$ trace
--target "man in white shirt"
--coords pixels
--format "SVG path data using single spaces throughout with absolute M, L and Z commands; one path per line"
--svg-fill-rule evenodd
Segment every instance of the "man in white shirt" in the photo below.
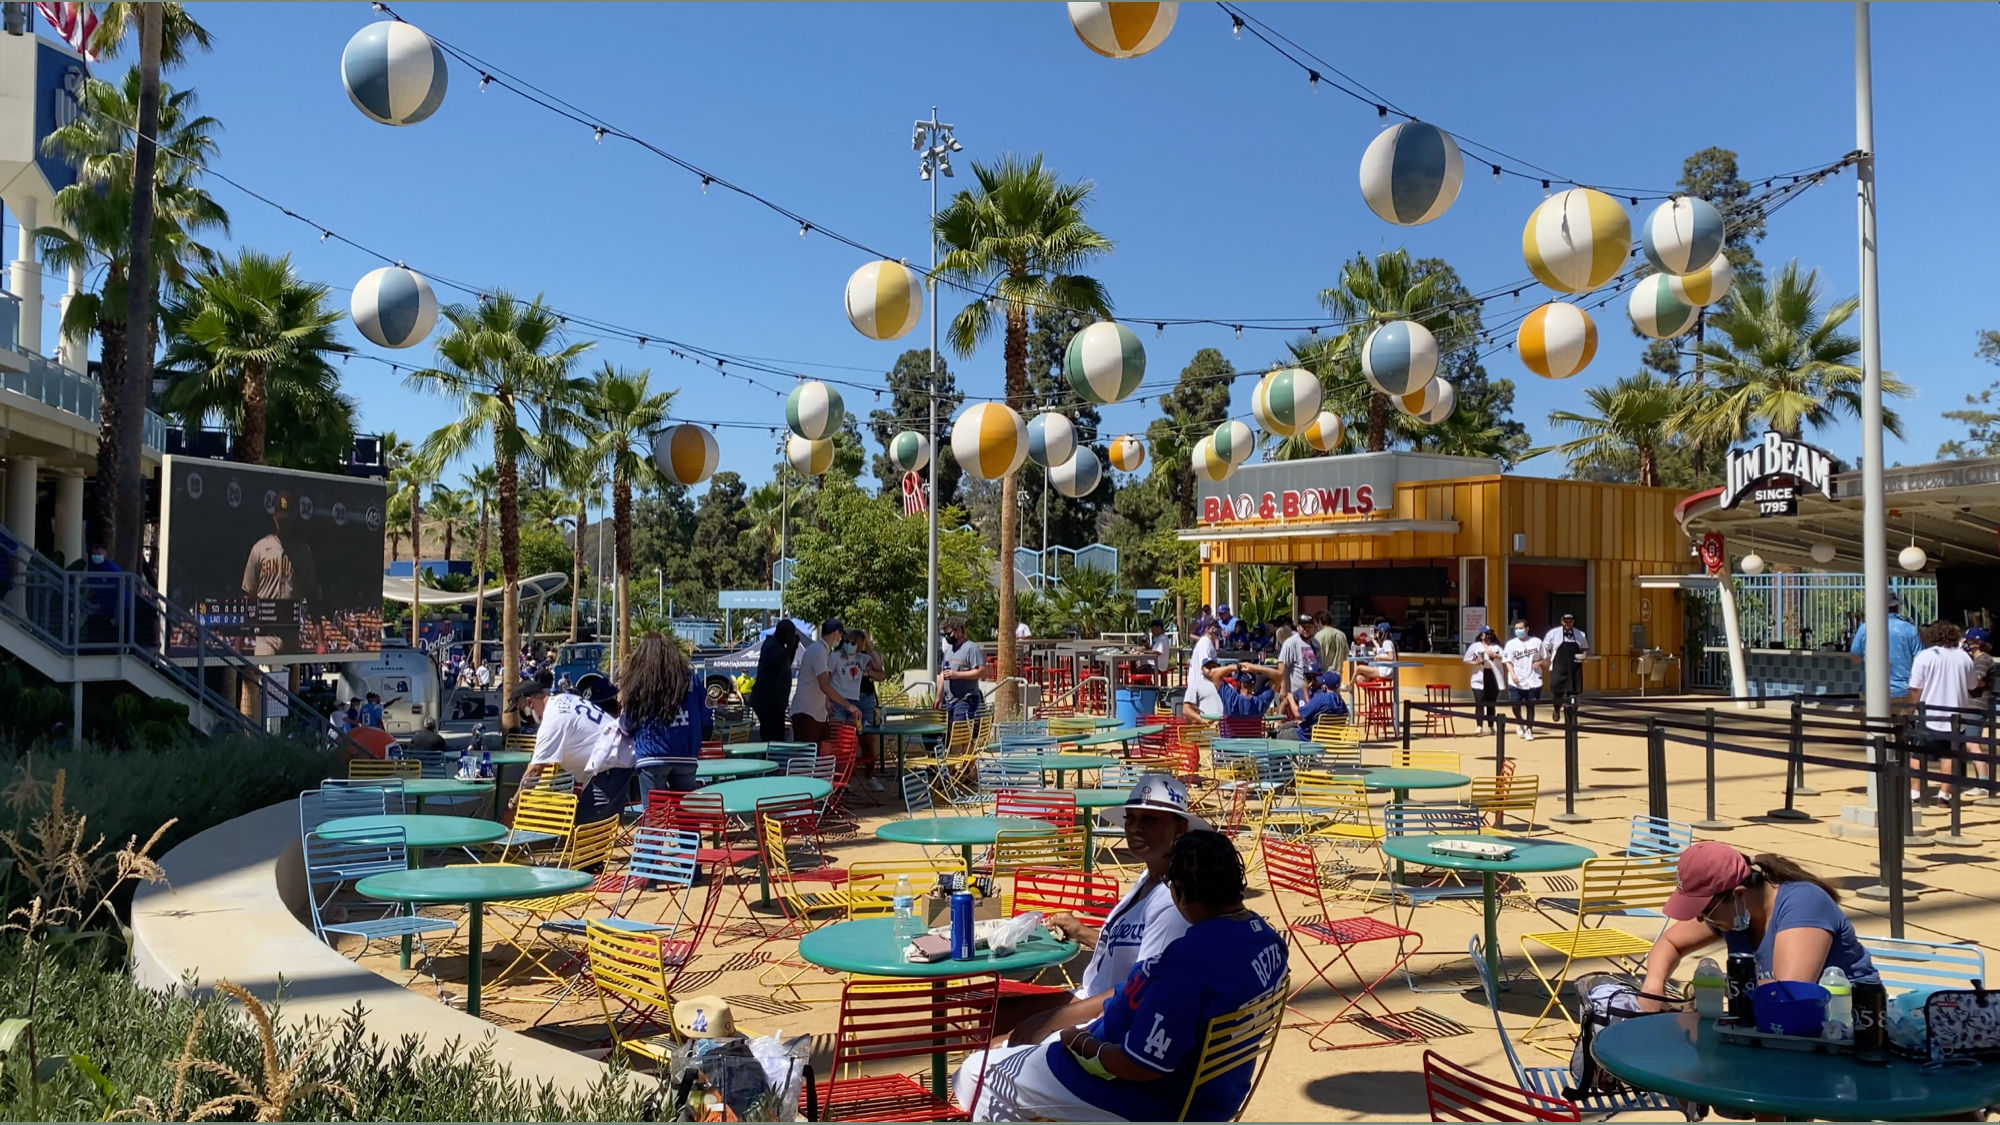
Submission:
M 1921 629 L 1926 647 L 1912 660 L 1909 683 L 1911 697 L 1924 721 L 1915 732 L 1926 770 L 1940 770 L 1943 757 L 1961 752 L 1961 739 L 1954 738 L 1954 728 L 1970 720 L 1976 724 L 1978 717 L 1959 714 L 1971 707 L 1970 687 L 1976 675 L 1972 659 L 1959 644 L 1962 634 L 1958 626 L 1948 621 L 1937 621 Z M 1950 786 L 1940 786 L 1940 798 L 1950 800 Z M 1922 784 L 1913 789 L 1913 799 L 1922 799 Z
M 474 675 L 474 685 L 481 691 L 489 690 L 492 685 L 492 672 L 490 666 L 482 662 L 477 665 Z
M 578 800 L 576 824 L 589 824 L 620 813 L 629 786 L 635 757 L 633 742 L 616 720 L 616 688 L 600 680 L 592 698 L 576 695 L 553 695 L 538 681 L 528 681 L 515 690 L 514 708 L 536 724 L 535 749 L 509 804 L 510 810 L 519 802 L 521 792 L 532 790 L 541 774 L 553 768 L 568 772 L 575 780 Z
M 1150 636 L 1147 648 L 1153 653 L 1153 667 L 1163 684 L 1171 665 L 1172 643 L 1165 631 L 1164 622 L 1153 618 L 1148 625 Z
M 1529 634 L 1526 620 L 1515 621 L 1512 636 L 1502 648 L 1502 658 L 1507 677 L 1518 736 L 1530 741 L 1534 738 L 1535 713 L 1543 687 L 1542 670 L 1547 662 L 1547 653 L 1541 640 Z
M 793 738 L 801 741 L 817 743 L 825 739 L 827 720 L 837 711 L 846 714 L 858 727 L 862 716 L 855 705 L 842 698 L 833 677 L 836 671 L 833 663 L 831 647 L 841 644 L 844 638 L 844 627 L 838 619 L 829 619 L 821 626 L 818 639 L 805 647 L 800 654 L 797 684 L 790 708 Z
M 1183 701 L 1195 702 L 1196 684 L 1206 683 L 1201 671 L 1208 661 L 1216 658 L 1221 635 L 1219 623 L 1210 620 L 1194 643 L 1186 679 L 1187 691 Z
M 1548 686 L 1551 697 L 1560 707 L 1572 703 L 1581 690 L 1581 661 L 1588 651 L 1587 638 L 1583 630 L 1577 627 L 1574 614 L 1564 613 L 1559 625 L 1548 630 L 1542 641 L 1548 667 Z
M 1017 640 L 1031 639 L 1032 631 L 1029 625 L 1024 621 L 1017 622 L 1015 634 Z

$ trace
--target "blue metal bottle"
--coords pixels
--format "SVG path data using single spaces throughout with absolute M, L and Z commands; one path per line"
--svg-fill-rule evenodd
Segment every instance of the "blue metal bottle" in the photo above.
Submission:
M 974 920 L 975 898 L 969 892 L 959 892 L 952 895 L 950 901 L 950 933 L 951 957 L 956 960 L 971 960 L 974 956 Z

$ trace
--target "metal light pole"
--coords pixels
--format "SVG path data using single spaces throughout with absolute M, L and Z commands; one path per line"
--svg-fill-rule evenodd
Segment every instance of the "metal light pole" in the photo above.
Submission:
M 1858 234 L 1860 263 L 1859 314 L 1864 385 L 1861 401 L 1863 513 L 1864 620 L 1867 637 L 1864 659 L 1866 715 L 1871 719 L 1887 719 L 1891 711 L 1888 618 L 1888 571 L 1884 474 L 1885 463 L 1876 230 L 1876 174 L 1873 136 L 1870 10 L 1866 0 L 1854 4 L 1855 34 L 1855 88 Z M 1879 800 L 1875 773 L 1868 776 L 1868 822 Z
M 938 406 L 938 335 L 940 314 L 935 276 L 938 262 L 938 243 L 934 225 L 938 210 L 938 176 L 953 177 L 949 154 L 963 148 L 953 135 L 954 125 L 940 122 L 935 105 L 929 119 L 914 122 L 913 148 L 921 153 L 920 178 L 930 184 L 931 222 L 927 232 L 931 248 L 931 277 L 928 284 L 930 305 L 930 359 L 928 438 L 931 451 L 928 484 L 928 550 L 926 664 L 928 682 L 937 682 L 941 653 L 939 626 L 939 506 L 938 475 L 942 454 L 939 441 Z

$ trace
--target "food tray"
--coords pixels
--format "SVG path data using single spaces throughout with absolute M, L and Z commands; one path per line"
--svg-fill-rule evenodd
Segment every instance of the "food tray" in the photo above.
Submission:
M 1446 839 L 1431 843 L 1429 850 L 1437 854 L 1495 861 L 1500 861 L 1510 858 L 1517 850 L 1511 845 L 1482 841 Z

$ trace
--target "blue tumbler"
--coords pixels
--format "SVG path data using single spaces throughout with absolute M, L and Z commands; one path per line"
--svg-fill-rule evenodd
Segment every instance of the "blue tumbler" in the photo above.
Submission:
M 974 922 L 975 898 L 969 892 L 959 892 L 952 895 L 950 901 L 950 935 L 951 957 L 955 960 L 971 960 L 975 955 Z

